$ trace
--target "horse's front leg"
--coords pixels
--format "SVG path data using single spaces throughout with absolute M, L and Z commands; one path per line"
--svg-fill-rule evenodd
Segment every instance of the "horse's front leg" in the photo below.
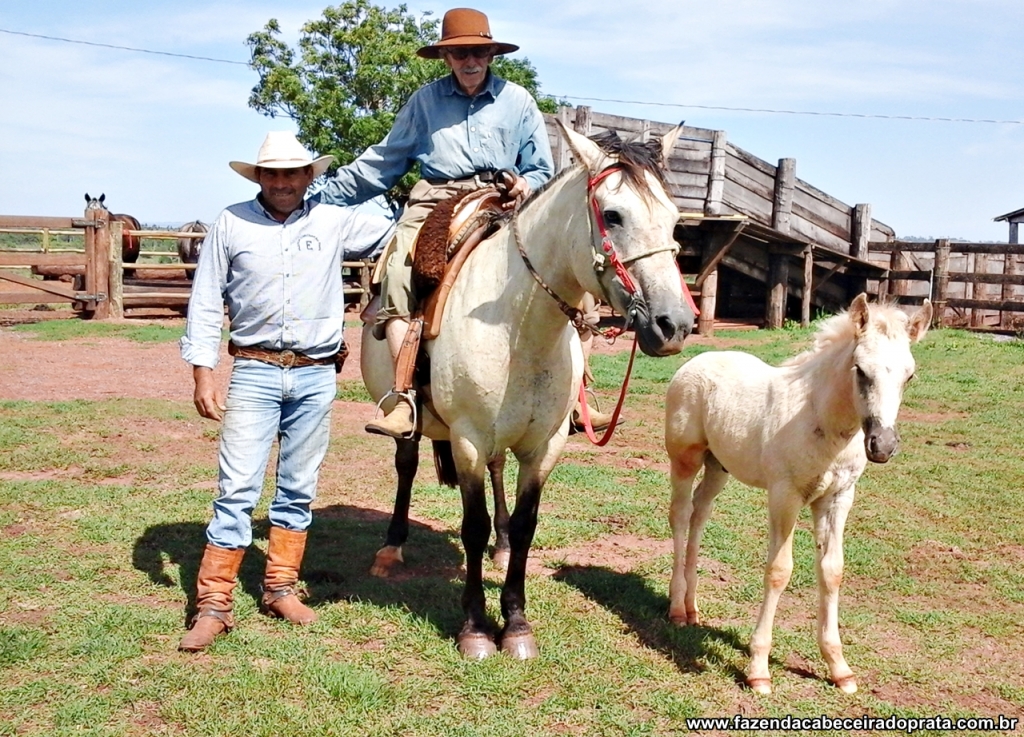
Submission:
M 505 623 L 501 636 L 502 651 L 518 659 L 524 660 L 537 657 L 538 649 L 532 628 L 525 614 L 526 603 L 525 580 L 529 552 L 536 529 L 542 488 L 565 443 L 565 436 L 556 435 L 545 447 L 529 456 L 521 457 L 516 489 L 516 503 L 509 523 L 510 560 L 501 596 L 501 608 Z
M 792 554 L 793 532 L 798 514 L 803 500 L 787 487 L 769 489 L 768 498 L 769 536 L 769 548 L 764 577 L 764 596 L 758 619 L 751 641 L 751 659 L 747 674 L 747 683 L 753 691 L 763 694 L 771 694 L 771 678 L 768 663 L 772 640 L 772 631 L 775 614 L 782 594 L 789 582 L 793 568 Z
M 385 545 L 376 554 L 375 560 L 370 570 L 371 575 L 379 577 L 388 577 L 392 569 L 403 562 L 402 547 L 407 539 L 409 527 L 408 522 L 412 486 L 418 469 L 419 453 L 419 442 L 414 440 L 396 439 L 395 464 L 398 482 L 393 512 L 386 535 Z
M 510 520 L 506 502 L 504 487 L 504 469 L 507 455 L 503 452 L 487 465 L 491 481 L 494 504 L 494 520 L 495 544 L 492 559 L 495 566 L 502 570 L 507 570 L 510 556 L 509 529 Z
M 464 438 L 452 437 L 452 448 L 458 474 L 463 506 L 463 517 L 461 535 L 466 561 L 466 578 L 462 604 L 466 619 L 457 637 L 458 650 L 467 659 L 483 659 L 497 652 L 492 629 L 486 617 L 486 605 L 482 573 L 483 557 L 490 535 L 490 518 L 487 512 L 484 475 L 485 465 L 476 447 Z
M 830 681 L 845 693 L 854 693 L 858 690 L 855 678 L 843 655 L 838 625 L 838 602 L 844 567 L 843 536 L 846 520 L 854 498 L 854 487 L 852 486 L 837 493 L 817 499 L 811 506 L 815 528 L 816 552 L 816 568 L 819 593 L 817 638 L 820 651 L 828 666 Z

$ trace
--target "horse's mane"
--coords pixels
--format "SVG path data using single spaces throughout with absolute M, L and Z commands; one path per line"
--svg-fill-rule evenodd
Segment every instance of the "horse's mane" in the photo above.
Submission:
M 649 172 L 667 192 L 668 185 L 662 164 L 663 157 L 660 139 L 650 139 L 646 141 L 624 140 L 613 130 L 608 130 L 591 138 L 603 151 L 616 158 L 627 181 L 646 198 L 654 195 L 644 174 Z
M 643 142 L 633 140 L 625 141 L 612 129 L 589 138 L 606 153 L 616 158 L 628 183 L 634 187 L 644 199 L 649 200 L 655 196 L 644 173 L 650 173 L 667 193 L 668 185 L 662 164 L 662 151 L 660 139 L 653 139 Z M 557 181 L 572 171 L 576 167 L 565 167 L 531 194 L 524 203 L 522 207 L 526 206 Z
M 856 337 L 855 327 L 846 310 L 823 321 L 814 336 L 814 343 L 811 349 L 784 361 L 781 366 L 797 366 L 805 364 L 811 360 L 828 352 L 834 347 L 846 345 L 853 342 Z M 873 331 L 892 337 L 907 331 L 907 316 L 894 304 L 881 302 L 868 305 L 868 324 Z

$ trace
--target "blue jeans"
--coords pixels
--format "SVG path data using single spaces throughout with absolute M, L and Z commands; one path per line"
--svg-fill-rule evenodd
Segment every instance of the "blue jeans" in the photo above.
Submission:
M 219 496 L 213 503 L 214 513 L 206 532 L 210 544 L 232 549 L 250 546 L 252 539 L 252 513 L 260 497 L 269 456 L 275 437 L 279 440 L 275 495 L 268 512 L 271 525 L 294 531 L 306 531 L 312 520 L 310 505 L 315 497 L 319 471 L 328 447 L 331 409 L 336 392 L 336 373 L 333 365 L 319 365 L 286 369 L 251 359 L 236 359 L 232 371 L 221 432 L 219 463 Z

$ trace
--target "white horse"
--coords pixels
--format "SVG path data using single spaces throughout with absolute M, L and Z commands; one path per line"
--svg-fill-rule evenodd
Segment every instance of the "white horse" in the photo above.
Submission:
M 564 310 L 579 306 L 586 292 L 601 296 L 621 314 L 632 316 L 640 348 L 653 357 L 676 354 L 692 329 L 694 316 L 684 299 L 672 233 L 679 213 L 666 191 L 662 174 L 663 156 L 674 145 L 679 129 L 652 145 L 608 140 L 606 151 L 587 138 L 562 128 L 576 161 L 533 195 L 516 214 L 518 221 L 485 241 L 470 255 L 452 289 L 443 314 L 440 335 L 425 347 L 430 359 L 430 404 L 423 410 L 422 431 L 428 438 L 450 441 L 463 502 L 462 540 L 466 557 L 466 582 L 462 601 L 466 619 L 458 638 L 459 651 L 468 658 L 482 658 L 496 652 L 495 639 L 486 615 L 481 561 L 489 536 L 489 520 L 484 493 L 486 471 L 498 468 L 509 448 L 519 460 L 515 507 L 509 523 L 510 559 L 500 601 L 505 624 L 499 638 L 502 650 L 522 659 L 537 656 L 537 647 L 525 611 L 525 575 L 527 558 L 536 526 L 541 490 L 566 441 L 570 414 L 582 380 L 583 358 L 579 335 Z M 369 328 L 363 330 L 362 372 L 367 389 L 376 400 L 386 395 L 394 382 L 385 342 L 374 340 Z M 607 252 L 600 232 L 605 226 L 614 248 Z M 628 270 L 613 269 L 615 253 Z
M 928 301 L 910 318 L 894 306 L 869 305 L 863 293 L 854 300 L 848 312 L 828 319 L 817 333 L 814 348 L 774 368 L 743 352 L 707 352 L 684 364 L 671 381 L 666 400 L 665 442 L 671 463 L 672 494 L 670 519 L 674 540 L 674 559 L 670 590 L 670 620 L 677 624 L 699 624 L 696 581 L 700 539 L 715 499 L 732 473 L 741 483 L 768 490 L 769 542 L 762 607 L 752 639 L 747 684 L 758 693 L 772 692 L 768 661 L 775 610 L 791 575 L 793 530 L 800 508 L 809 504 L 813 515 L 819 597 L 817 639 L 832 682 L 847 694 L 857 690 L 854 674 L 843 657 L 838 628 L 838 594 L 843 572 L 843 532 L 856 484 L 868 461 L 885 464 L 899 448 L 895 425 L 905 386 L 916 370 L 910 346 L 925 336 L 933 311 Z M 694 479 L 703 464 L 705 475 L 694 492 Z

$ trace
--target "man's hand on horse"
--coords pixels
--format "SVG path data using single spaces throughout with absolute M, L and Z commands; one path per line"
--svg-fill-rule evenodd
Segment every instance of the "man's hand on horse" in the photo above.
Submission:
M 200 366 L 193 366 L 193 374 L 195 383 L 194 404 L 201 417 L 221 422 L 226 406 L 222 392 L 217 389 L 212 369 Z
M 531 194 L 531 190 L 525 178 L 521 177 L 516 177 L 515 184 L 509 189 L 507 199 L 502 202 L 503 209 L 509 210 L 519 205 Z

